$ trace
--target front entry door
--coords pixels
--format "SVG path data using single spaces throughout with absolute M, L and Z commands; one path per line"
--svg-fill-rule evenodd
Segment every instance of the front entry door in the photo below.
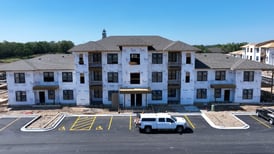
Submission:
M 40 104 L 45 104 L 45 92 L 39 92 L 39 98 Z
M 224 93 L 224 101 L 230 101 L 230 90 L 225 90 Z
M 131 94 L 131 107 L 142 106 L 142 94 Z

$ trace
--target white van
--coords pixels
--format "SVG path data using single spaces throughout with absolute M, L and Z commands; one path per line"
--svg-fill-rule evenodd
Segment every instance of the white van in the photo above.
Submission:
M 167 113 L 145 113 L 143 114 L 139 114 L 135 120 L 134 121 L 137 127 L 139 127 L 140 132 L 150 133 L 153 130 L 175 130 L 179 133 L 181 133 L 188 127 L 187 123 L 185 119 L 181 117 L 176 117 L 172 116 Z

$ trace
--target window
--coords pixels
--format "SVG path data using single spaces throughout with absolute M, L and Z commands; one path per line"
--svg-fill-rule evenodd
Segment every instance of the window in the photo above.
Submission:
M 107 64 L 118 64 L 118 54 L 107 54 Z
M 176 97 L 176 89 L 174 88 L 169 88 L 168 91 L 168 97 Z
M 207 71 L 198 71 L 197 74 L 197 81 L 207 81 Z
M 152 100 L 162 100 L 162 91 L 160 90 L 154 90 L 150 93 L 152 93 Z
M 215 74 L 215 80 L 225 80 L 226 78 L 226 72 L 224 71 L 216 71 Z
M 152 53 L 152 64 L 160 64 L 164 63 L 162 62 L 163 58 L 163 54 L 159 53 Z
M 65 82 L 72 82 L 73 81 L 72 72 L 62 72 L 62 81 Z
M 259 61 L 259 56 L 256 56 L 256 61 Z
M 108 82 L 111 83 L 118 83 L 118 72 L 108 72 Z
M 24 91 L 16 91 L 16 101 L 18 102 L 22 102 L 27 101 L 27 99 L 26 92 Z
M 191 64 L 191 53 L 186 53 L 186 64 Z
M 82 65 L 84 64 L 83 55 L 84 54 L 79 54 L 79 64 Z
M 179 54 L 176 52 L 169 52 L 168 55 L 168 61 L 171 62 L 177 62 L 178 56 Z
M 185 83 L 189 83 L 190 81 L 190 72 L 186 72 L 185 81 Z
M 80 73 L 80 83 L 83 84 L 85 83 L 85 80 L 84 73 Z
M 252 56 L 250 56 L 250 60 L 252 60 Z
M 177 71 L 175 70 L 168 70 L 168 80 L 176 80 L 177 78 Z
M 247 81 L 254 81 L 254 71 L 244 71 L 244 79 L 242 80 Z
M 44 77 L 44 82 L 53 82 L 54 80 L 54 72 L 45 72 L 43 73 Z
M 196 98 L 199 99 L 206 99 L 207 97 L 207 89 L 197 89 L 197 91 Z
M 95 72 L 94 70 L 93 76 L 93 80 L 96 81 L 102 81 L 102 71 L 98 70 L 96 70 Z
M 253 97 L 253 89 L 243 89 L 243 99 L 252 99 Z
M 94 98 L 102 98 L 102 89 L 101 88 L 98 88 L 94 89 Z
M 63 90 L 63 100 L 73 100 L 73 90 Z
M 171 118 L 166 118 L 166 121 L 172 123 L 174 123 L 174 120 L 170 119 Z
M 130 83 L 133 84 L 140 84 L 140 73 L 130 73 Z
M 130 54 L 130 64 L 133 65 L 139 65 L 140 63 L 140 54 Z
M 256 52 L 259 53 L 259 48 L 256 48 Z
M 101 53 L 93 53 L 92 56 L 92 62 L 95 64 L 101 64 Z
M 162 82 L 162 72 L 152 72 L 152 82 Z
M 165 118 L 159 118 L 159 122 L 165 122 Z
M 118 93 L 118 91 L 110 90 L 112 91 L 108 91 L 108 101 L 112 101 L 112 94 L 114 93 Z
M 253 52 L 253 48 L 250 48 L 250 52 L 252 53 Z
M 214 97 L 217 98 L 221 98 L 221 88 L 218 88 L 214 89 Z
M 55 98 L 55 91 L 53 90 L 48 90 L 48 99 L 50 100 L 54 100 Z
M 15 83 L 25 83 L 25 73 L 15 73 L 14 75 Z

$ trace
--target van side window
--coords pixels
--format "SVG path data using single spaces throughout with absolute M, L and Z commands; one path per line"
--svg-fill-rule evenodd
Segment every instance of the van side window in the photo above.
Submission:
M 165 122 L 165 118 L 159 118 L 159 122 Z
M 175 122 L 171 119 L 169 118 L 165 119 L 167 120 L 167 122 L 173 123 Z
M 143 118 L 142 121 L 156 121 L 156 118 Z

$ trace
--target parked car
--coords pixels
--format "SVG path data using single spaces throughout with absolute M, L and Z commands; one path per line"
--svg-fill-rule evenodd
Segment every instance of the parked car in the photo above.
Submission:
M 142 114 L 139 114 L 135 120 L 134 121 L 136 125 L 136 127 L 139 127 L 139 131 L 142 132 L 149 133 L 153 131 L 154 130 L 174 130 L 178 132 L 179 133 L 183 133 L 184 130 L 188 127 L 187 123 L 185 119 L 181 117 L 175 117 L 170 115 L 166 113 L 146 113 Z
M 268 121 L 269 121 L 269 122 L 272 126 L 274 123 L 274 109 L 270 108 L 263 108 L 259 109 L 256 109 L 256 113 L 258 117 L 261 117 Z

